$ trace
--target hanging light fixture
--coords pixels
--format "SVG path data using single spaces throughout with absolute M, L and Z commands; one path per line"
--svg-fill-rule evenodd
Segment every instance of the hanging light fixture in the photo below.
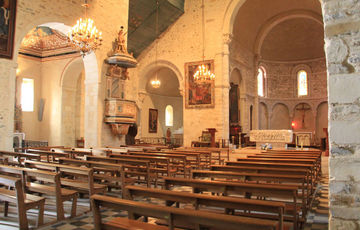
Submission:
M 87 17 L 87 10 L 89 7 L 88 1 L 86 0 L 85 1 L 85 3 L 81 5 L 85 8 L 85 19 L 80 18 L 77 22 L 77 24 L 72 27 L 71 31 L 69 31 L 68 35 L 68 39 L 71 46 L 75 47 L 77 49 L 81 52 L 82 56 L 84 56 L 88 54 L 92 51 L 94 51 L 101 45 L 102 41 L 102 32 L 99 32 L 95 25 L 93 20 L 92 19 Z
M 208 65 L 202 64 L 200 65 L 199 65 L 196 72 L 194 73 L 193 78 L 196 83 L 201 83 L 216 79 L 215 78 L 215 74 L 211 72 Z M 201 5 L 202 11 L 202 52 L 203 56 L 202 57 L 204 63 L 205 55 L 205 28 L 204 13 L 205 15 L 204 9 L 205 5 L 204 4 L 204 0 L 202 0 L 202 7 Z
M 155 66 L 156 70 L 158 66 L 158 49 L 157 51 L 158 47 L 158 28 L 159 6 L 159 2 L 160 1 L 156 0 L 156 16 L 155 35 L 156 39 L 155 48 Z M 155 88 L 159 88 L 161 84 L 160 80 L 158 78 L 158 71 L 156 71 L 155 76 L 155 80 L 154 78 L 151 82 L 152 87 Z

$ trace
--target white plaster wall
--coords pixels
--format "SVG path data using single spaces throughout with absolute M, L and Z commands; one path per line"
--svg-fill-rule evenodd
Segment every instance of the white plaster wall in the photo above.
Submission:
M 38 120 L 39 104 L 41 96 L 41 84 L 42 80 L 41 69 L 41 62 L 37 60 L 30 59 L 19 55 L 18 62 L 19 66 L 18 82 L 17 87 L 18 91 L 17 92 L 17 96 L 18 104 L 21 104 L 21 86 L 23 78 L 29 78 L 34 79 L 34 112 L 22 112 L 22 132 L 24 132 L 27 140 L 40 140 L 40 130 L 41 122 Z
M 183 106 L 182 101 L 184 100 L 180 97 L 174 97 L 164 96 L 152 94 L 148 94 L 145 98 L 142 105 L 141 114 L 141 126 L 138 128 L 141 129 L 141 133 L 142 137 L 166 137 L 166 132 L 167 128 L 171 128 L 170 129 L 172 133 L 179 128 L 183 127 Z M 148 128 L 149 120 L 149 109 L 158 109 L 158 124 L 157 133 L 149 133 L 149 126 Z M 171 105 L 173 108 L 173 126 L 171 127 L 165 126 L 165 110 L 167 105 Z

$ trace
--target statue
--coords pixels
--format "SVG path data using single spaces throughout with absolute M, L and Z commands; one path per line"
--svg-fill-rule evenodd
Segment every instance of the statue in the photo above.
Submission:
M 124 53 L 128 54 L 127 48 L 125 42 L 126 44 L 125 36 L 127 32 L 124 32 L 124 27 L 122 26 L 121 25 L 120 30 L 118 34 L 118 38 L 116 40 L 116 44 L 115 53 Z

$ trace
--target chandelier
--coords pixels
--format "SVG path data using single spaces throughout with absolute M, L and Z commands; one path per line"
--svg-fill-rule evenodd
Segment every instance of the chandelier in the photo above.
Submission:
M 203 64 L 198 66 L 197 70 L 193 76 L 196 83 L 197 82 L 202 82 L 212 80 L 216 79 L 215 78 L 215 74 L 213 73 L 209 70 L 207 65 L 206 65 Z
M 159 6 L 159 2 L 160 1 L 156 0 L 156 18 L 155 33 L 155 37 L 156 41 L 155 46 L 155 65 L 157 69 L 158 61 L 158 42 L 158 37 L 157 39 L 158 33 L 158 28 Z M 156 72 L 155 77 L 151 82 L 152 87 L 157 89 L 158 88 L 160 87 L 161 83 L 159 79 L 158 78 L 158 72 Z
M 211 71 L 208 67 L 208 65 L 200 64 L 202 65 L 199 65 L 196 72 L 195 72 L 193 76 L 194 82 L 199 83 L 203 83 L 207 81 L 214 80 L 215 80 L 215 74 L 211 72 Z M 203 61 L 204 63 L 205 55 L 205 30 L 204 9 L 205 5 L 204 4 L 204 0 L 202 0 L 202 7 L 201 5 L 202 11 L 202 54 Z
M 157 73 L 155 79 L 151 81 L 151 84 L 153 88 L 159 88 L 161 84 L 160 80 L 157 78 Z
M 87 9 L 89 5 L 86 0 L 85 0 L 85 4 L 81 4 L 85 9 L 85 19 L 80 18 L 77 22 L 77 24 L 72 27 L 68 34 L 68 38 L 70 45 L 74 47 L 79 50 L 83 57 L 88 54 L 92 51 L 94 51 L 101 45 L 102 41 L 102 32 L 99 32 L 95 25 L 93 20 L 87 17 Z

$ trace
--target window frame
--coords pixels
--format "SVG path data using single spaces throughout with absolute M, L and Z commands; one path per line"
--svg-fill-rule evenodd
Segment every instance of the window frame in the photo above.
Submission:
M 294 97 L 297 98 L 302 98 L 311 97 L 311 80 L 312 72 L 311 68 L 308 65 L 302 64 L 295 66 L 292 71 L 292 76 L 294 80 Z M 307 95 L 299 95 L 299 88 L 298 73 L 301 71 L 305 71 L 307 75 Z
M 308 96 L 309 94 L 309 89 L 308 72 L 306 70 L 302 69 L 298 70 L 300 71 L 297 71 L 297 96 L 300 97 Z M 302 71 L 303 72 L 305 73 L 306 89 L 306 94 L 300 94 L 301 88 L 300 90 L 301 84 L 301 79 L 300 79 Z
M 257 96 L 262 97 L 266 97 L 266 70 L 264 66 L 262 65 L 260 65 L 257 70 L 258 70 L 257 73 L 256 77 L 257 85 Z M 260 70 L 262 73 L 262 95 L 259 95 L 259 74 Z
M 21 81 L 21 91 L 20 100 L 21 108 L 22 112 L 34 112 L 35 110 L 35 79 L 33 78 L 23 77 Z M 24 91 L 23 84 L 24 86 L 24 81 L 26 81 L 27 80 L 32 82 L 32 95 L 27 94 L 25 97 Z M 27 108 L 31 106 L 30 105 L 28 106 L 23 105 L 31 100 L 28 99 L 30 99 L 31 97 L 32 99 L 31 109 L 29 109 Z M 25 100 L 26 99 L 28 100 Z
M 165 126 L 168 127 L 173 127 L 174 125 L 174 110 L 172 105 L 167 105 L 165 108 Z M 168 108 L 172 109 L 171 110 L 171 114 L 169 111 L 169 123 L 168 120 Z

